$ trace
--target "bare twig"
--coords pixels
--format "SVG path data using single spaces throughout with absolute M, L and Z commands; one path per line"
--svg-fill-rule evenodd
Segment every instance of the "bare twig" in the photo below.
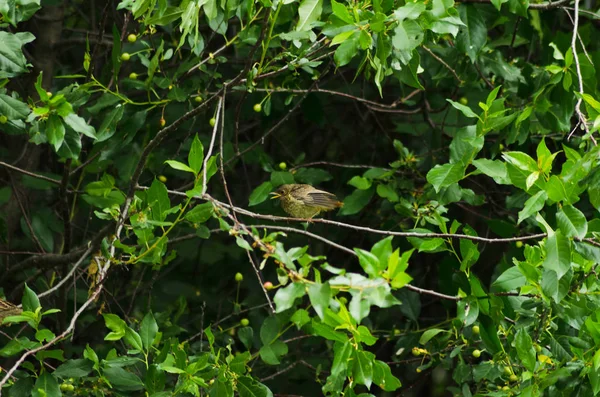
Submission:
M 34 178 L 44 180 L 51 183 L 58 185 L 60 185 L 61 181 L 47 177 L 43 175 L 38 174 L 19 168 L 9 164 L 5 162 L 0 161 L 0 166 L 3 166 L 19 173 L 30 176 Z
M 55 286 L 37 295 L 39 299 L 40 298 L 44 297 L 52 293 L 57 290 L 68 281 L 75 272 L 83 262 L 93 250 L 93 247 L 90 247 L 82 254 L 80 258 L 73 266 L 69 273 L 63 277 L 63 279 L 58 282 Z
M 579 122 L 573 130 L 572 130 L 568 136 L 569 140 L 579 125 L 582 125 L 587 135 L 589 135 L 593 143 L 597 146 L 596 140 L 590 132 L 585 115 L 582 112 L 580 107 L 582 102 L 584 93 L 583 80 L 577 50 L 578 27 L 579 21 L 579 0 L 575 0 L 574 6 L 573 27 L 573 31 L 571 43 L 573 58 L 575 63 L 579 86 L 579 92 L 580 96 L 577 101 L 575 107 L 575 112 L 578 116 Z
M 464 83 L 463 82 L 458 75 L 455 70 L 451 67 L 442 59 L 438 56 L 430 49 L 426 46 L 422 44 L 422 48 L 426 51 L 435 59 L 439 62 L 451 72 L 455 78 L 459 83 L 460 84 Z

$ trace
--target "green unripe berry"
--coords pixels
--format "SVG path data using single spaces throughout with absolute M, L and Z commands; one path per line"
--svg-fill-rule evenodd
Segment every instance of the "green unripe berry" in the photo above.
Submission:
M 287 168 L 287 164 L 285 162 L 281 162 L 280 164 L 279 162 L 279 168 L 282 170 L 286 170 Z
M 536 351 L 536 352 L 540 353 L 542 351 L 542 347 L 541 346 L 536 344 L 534 347 Z
M 256 103 L 253 107 L 253 110 L 258 113 L 259 112 L 261 112 L 262 108 L 262 107 L 260 103 Z
M 9 121 L 8 120 L 7 116 L 3 115 L 0 115 L 0 124 L 5 124 Z
M 129 61 L 131 56 L 130 55 L 129 53 L 125 52 L 126 53 L 122 53 L 120 59 L 123 61 Z
M 74 385 L 70 384 L 68 384 L 67 391 L 72 392 L 76 389 L 75 388 Z
M 504 366 L 503 370 L 505 375 L 511 375 L 512 373 L 512 371 L 510 367 L 508 366 Z
M 468 99 L 465 97 L 461 97 L 459 100 L 460 104 L 465 105 L 469 104 L 468 103 Z
M 246 318 L 244 318 L 240 320 L 240 324 L 245 327 L 249 325 L 249 320 Z
M 507 391 L 511 389 L 509 388 L 511 387 L 506 386 L 502 387 L 503 392 L 504 391 Z
M 522 248 L 523 246 L 523 242 L 521 241 L 517 241 L 516 243 L 516 247 L 518 248 Z
M 511 382 L 516 382 L 518 380 L 518 376 L 515 374 L 511 374 L 509 378 Z
M 477 349 L 472 352 L 472 356 L 475 358 L 479 358 L 481 355 L 481 351 Z
M 347 298 L 343 296 L 338 299 L 341 304 L 346 305 L 348 302 Z
M 129 34 L 127 38 L 127 40 L 131 43 L 132 43 L 136 42 L 137 38 L 138 37 L 134 34 Z
M 136 80 L 138 76 L 137 73 L 133 72 L 131 74 L 130 72 L 129 78 L 133 80 Z
M 472 327 L 472 330 L 473 334 L 478 335 L 480 332 L 480 327 L 477 325 L 476 325 Z
M 63 391 L 67 391 L 68 389 L 69 384 L 65 383 L 63 383 L 60 385 L 60 389 Z
M 412 349 L 412 354 L 415 356 L 419 356 L 421 353 L 419 349 L 420 348 L 414 347 Z
M 499 145 L 499 150 L 502 151 L 506 148 L 504 146 L 501 142 Z
M 216 123 L 216 119 L 214 117 L 210 119 L 209 122 L 210 126 L 213 127 L 214 127 Z
M 239 283 L 243 281 L 243 275 L 239 272 L 235 274 L 235 281 Z
M 194 97 L 194 101 L 197 103 L 201 103 L 203 100 L 203 98 L 199 95 Z

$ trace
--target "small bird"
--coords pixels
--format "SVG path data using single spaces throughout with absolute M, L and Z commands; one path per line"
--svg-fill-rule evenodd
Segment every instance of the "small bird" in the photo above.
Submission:
M 19 315 L 22 311 L 18 306 L 14 305 L 11 303 L 2 299 L 0 299 L 0 326 L 1 326 L 4 319 L 5 318 L 11 316 Z
M 279 198 L 284 211 L 293 217 L 297 218 L 310 219 L 323 212 L 342 207 L 343 203 L 339 201 L 334 194 L 321 190 L 319 190 L 307 184 L 286 184 L 279 187 L 276 191 L 271 193 L 274 195 L 271 199 Z

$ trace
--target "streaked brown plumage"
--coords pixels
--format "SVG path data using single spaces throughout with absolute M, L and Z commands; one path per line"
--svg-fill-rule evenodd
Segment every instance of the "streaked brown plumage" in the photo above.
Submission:
M 1 326 L 4 319 L 4 318 L 20 314 L 23 311 L 19 307 L 7 301 L 0 299 L 0 324 Z
M 287 184 L 281 186 L 273 193 L 275 198 L 279 198 L 284 211 L 293 217 L 298 218 L 310 219 L 323 212 L 335 209 L 343 206 L 343 203 L 339 201 L 334 194 L 321 190 L 319 190 L 307 184 Z

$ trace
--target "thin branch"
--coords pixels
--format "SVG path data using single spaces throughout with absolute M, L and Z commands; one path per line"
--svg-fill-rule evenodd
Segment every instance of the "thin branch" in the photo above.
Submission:
M 259 229 L 264 229 L 279 230 L 292 233 L 296 233 L 305 235 L 317 240 L 321 241 L 329 245 L 345 252 L 352 255 L 357 256 L 357 254 L 352 250 L 348 248 L 338 244 L 319 235 L 300 229 L 289 227 L 274 225 L 251 225 L 251 227 Z
M 583 127 L 587 135 L 589 135 L 595 146 L 597 146 L 597 142 L 591 133 L 590 133 L 586 118 L 580 109 L 584 92 L 583 80 L 577 50 L 578 27 L 579 21 L 579 0 L 575 0 L 574 6 L 573 27 L 573 31 L 571 43 L 573 58 L 576 66 L 576 70 L 578 79 L 580 96 L 577 101 L 575 107 L 575 113 L 577 114 L 579 121 Z M 577 128 L 577 125 L 568 136 L 569 140 Z
M 38 174 L 16 167 L 5 162 L 0 161 L 0 166 L 3 166 L 17 172 L 39 179 L 58 185 L 60 185 L 62 181 L 58 180 L 57 180 Z
M 436 292 L 436 291 L 424 289 L 414 286 L 410 284 L 408 284 L 404 287 L 410 290 L 414 291 L 420 294 L 423 294 L 430 295 L 438 297 L 442 299 L 457 301 L 461 300 L 461 297 L 448 295 Z
M 213 131 L 209 147 L 204 159 L 203 166 L 202 194 L 206 193 L 207 185 L 207 165 L 212 153 L 220 121 L 221 117 L 222 119 L 221 109 L 223 105 L 223 97 L 219 98 L 217 107 L 215 124 L 213 127 Z
M 355 230 L 378 234 L 405 237 L 430 238 L 454 238 L 489 243 L 503 243 L 545 238 L 547 233 L 542 233 L 517 237 L 505 238 L 488 238 L 461 234 L 441 233 L 398 232 L 394 231 L 376 229 L 320 218 L 313 218 L 310 222 L 328 224 Z M 239 207 L 231 207 L 207 194 L 202 197 L 196 197 L 204 199 L 233 210 L 243 215 L 249 216 L 253 218 L 270 220 L 275 221 L 301 222 L 304 223 L 307 219 L 258 214 Z M 167 191 L 171 194 L 180 195 L 186 195 L 184 193 L 173 191 Z
M 40 298 L 44 297 L 52 293 L 60 288 L 64 284 L 68 281 L 78 268 L 93 250 L 93 247 L 90 247 L 82 254 L 80 258 L 73 266 L 69 273 L 59 282 L 53 287 L 37 295 L 39 299 Z
M 450 71 L 458 82 L 459 84 L 463 84 L 463 82 L 458 75 L 454 69 L 447 64 L 444 60 L 439 57 L 430 49 L 426 46 L 422 44 L 422 48 L 426 51 L 435 59 L 439 62 Z
M 535 3 L 529 4 L 529 9 L 544 10 L 550 10 L 562 7 L 563 5 L 567 4 L 572 0 L 560 0 L 555 2 L 541 3 L 537 4 Z M 460 0 L 460 3 L 475 3 L 492 4 L 491 0 Z
M 317 87 L 312 90 L 313 93 L 323 93 L 346 98 L 362 103 L 381 108 L 385 108 L 392 109 L 399 105 L 403 103 L 408 99 L 402 98 L 390 104 L 386 104 L 373 101 L 367 99 L 342 92 L 319 88 Z M 278 93 L 286 93 L 303 94 L 308 92 L 310 90 L 302 89 L 292 89 L 280 88 L 270 89 L 256 88 L 253 90 L 257 92 Z M 422 90 L 414 90 L 418 92 Z M 410 96 L 414 95 L 411 92 Z

